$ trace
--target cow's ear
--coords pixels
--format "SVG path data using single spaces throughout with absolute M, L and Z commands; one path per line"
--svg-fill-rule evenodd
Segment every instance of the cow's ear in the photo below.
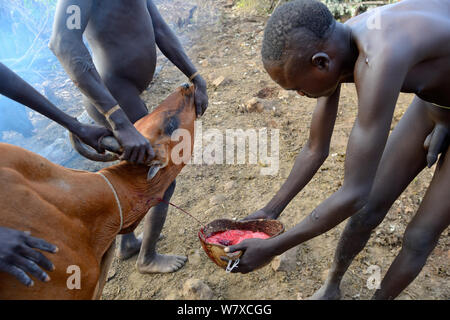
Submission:
M 147 177 L 147 181 L 151 181 L 154 178 L 161 168 L 162 167 L 158 164 L 156 164 L 151 166 L 150 165 Z
M 147 181 L 151 181 L 156 175 L 159 171 L 159 170 L 164 168 L 168 165 L 167 161 L 165 162 L 160 161 L 158 160 L 154 160 L 149 164 L 149 168 L 147 176 Z

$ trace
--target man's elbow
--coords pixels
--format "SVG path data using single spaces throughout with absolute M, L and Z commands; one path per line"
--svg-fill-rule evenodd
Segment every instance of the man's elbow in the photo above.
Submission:
M 329 154 L 329 147 L 313 147 L 308 141 L 307 147 L 307 151 L 310 157 L 319 163 L 323 164 L 322 163 L 328 158 Z
M 55 56 L 59 56 L 60 50 L 60 41 L 55 39 L 52 35 L 52 37 L 49 42 L 48 46 L 51 51 L 52 51 Z
M 49 44 L 49 48 L 58 58 L 66 54 L 70 51 L 71 43 L 73 44 L 73 41 L 69 40 L 70 39 L 65 39 L 58 33 L 53 33 L 50 39 Z

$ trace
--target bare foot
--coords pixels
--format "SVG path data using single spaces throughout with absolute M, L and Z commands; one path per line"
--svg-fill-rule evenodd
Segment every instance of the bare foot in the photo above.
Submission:
M 148 261 L 144 261 L 144 259 L 138 259 L 136 265 L 139 272 L 143 274 L 156 273 L 167 273 L 174 272 L 178 270 L 186 264 L 187 258 L 185 256 L 167 255 L 156 254 L 152 259 Z
M 143 233 L 141 233 L 136 237 L 131 237 L 124 239 L 123 237 L 120 241 L 120 245 L 117 251 L 117 257 L 121 260 L 126 260 L 130 258 L 136 254 L 140 252 L 141 244 L 142 246 Z M 160 234 L 158 239 L 156 240 L 158 241 L 162 241 L 160 240 L 164 239 L 164 235 Z
M 130 236 L 122 236 L 122 237 L 119 242 L 120 242 L 119 247 L 117 251 L 117 257 L 121 260 L 126 260 L 130 258 L 136 254 L 139 253 L 141 247 L 142 241 L 142 235 L 141 233 L 138 237 Z
M 309 300 L 340 300 L 341 296 L 339 285 L 329 283 L 327 280 L 322 287 L 314 293 L 315 294 L 307 299 Z

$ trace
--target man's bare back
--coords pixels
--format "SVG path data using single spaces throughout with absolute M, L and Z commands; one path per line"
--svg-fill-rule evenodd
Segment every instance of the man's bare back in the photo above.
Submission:
M 395 54 L 401 55 L 403 62 L 407 60 L 409 70 L 402 87 L 401 91 L 405 93 L 414 93 L 424 100 L 443 106 L 450 106 L 450 78 L 446 75 L 450 74 L 450 1 L 436 0 L 427 1 L 426 6 L 419 0 L 402 2 L 381 7 L 348 20 L 346 24 L 351 28 L 361 56 L 365 53 L 369 66 L 374 57 L 380 57 L 387 60 L 392 57 L 386 53 L 395 50 Z M 360 63 L 366 64 L 366 60 L 360 59 Z

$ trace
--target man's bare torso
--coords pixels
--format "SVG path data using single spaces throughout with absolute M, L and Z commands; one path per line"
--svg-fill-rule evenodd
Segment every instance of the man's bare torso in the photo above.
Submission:
M 408 72 L 401 91 L 407 93 L 414 93 L 424 100 L 443 106 L 450 106 L 450 1 L 442 0 L 430 0 L 425 2 L 420 0 L 410 0 L 382 7 L 349 20 L 346 24 L 351 27 L 361 55 L 357 63 L 368 63 L 370 68 L 372 59 L 382 59 L 387 61 L 390 57 L 386 48 L 399 52 L 402 57 L 402 62 L 408 64 Z M 380 14 L 378 20 L 373 14 Z
M 94 0 L 90 19 L 84 34 L 93 52 L 93 58 L 95 65 L 101 76 L 105 81 L 109 77 L 119 77 L 131 82 L 142 91 L 148 86 L 152 79 L 156 64 L 156 48 L 154 31 L 150 14 L 148 10 L 146 0 Z

